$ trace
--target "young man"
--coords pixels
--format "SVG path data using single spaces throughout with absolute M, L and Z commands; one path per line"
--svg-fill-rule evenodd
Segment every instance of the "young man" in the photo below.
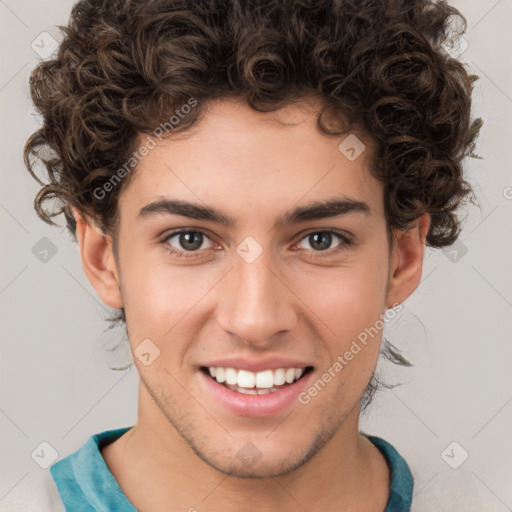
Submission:
M 443 50 L 455 10 L 444 3 L 424 0 L 387 2 L 273 1 L 85 0 L 75 6 L 57 57 L 36 67 L 31 80 L 33 99 L 45 122 L 26 144 L 26 162 L 31 173 L 38 159 L 47 165 L 49 180 L 36 199 L 36 209 L 45 221 L 62 211 L 79 245 L 84 271 L 103 302 L 118 311 L 126 327 L 140 379 L 137 425 L 94 435 L 79 451 L 55 463 L 51 472 L 67 511 L 322 511 L 394 512 L 411 510 L 413 482 L 407 463 L 387 441 L 358 431 L 360 410 L 371 397 L 386 315 L 410 296 L 420 282 L 425 245 L 439 247 L 451 244 L 460 232 L 456 209 L 471 191 L 463 176 L 461 161 L 472 149 L 476 133 L 470 121 L 471 81 L 463 66 Z M 62 210 L 45 211 L 45 200 L 60 199 Z

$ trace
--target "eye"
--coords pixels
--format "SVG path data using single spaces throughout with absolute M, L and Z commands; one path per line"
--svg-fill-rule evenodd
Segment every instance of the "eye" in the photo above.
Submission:
M 329 230 L 320 231 L 312 232 L 302 238 L 298 245 L 299 248 L 304 249 L 308 249 L 308 247 L 301 246 L 304 242 L 304 241 L 312 247 L 313 251 L 323 253 L 322 255 L 330 255 L 344 249 L 351 244 L 351 240 L 346 235 Z M 337 239 L 341 242 L 333 248 L 330 247 L 335 239 Z
M 188 253 L 193 253 L 197 252 L 201 249 L 211 248 L 213 244 L 212 242 L 206 234 L 200 231 L 184 230 L 180 231 L 176 231 L 170 234 L 162 241 L 173 255 L 188 257 Z M 211 244 L 204 248 L 203 244 L 207 239 Z
M 207 234 L 198 230 L 186 230 L 182 229 L 171 233 L 164 238 L 161 242 L 168 251 L 173 255 L 179 257 L 191 257 L 198 256 L 202 249 L 211 249 L 215 245 Z M 352 243 L 351 239 L 346 235 L 332 230 L 322 230 L 320 231 L 311 232 L 302 238 L 296 247 L 310 251 L 309 247 L 304 247 L 304 243 L 309 244 L 312 249 L 312 257 L 320 257 L 329 256 L 348 248 Z M 330 247 L 337 238 L 339 242 L 334 248 Z

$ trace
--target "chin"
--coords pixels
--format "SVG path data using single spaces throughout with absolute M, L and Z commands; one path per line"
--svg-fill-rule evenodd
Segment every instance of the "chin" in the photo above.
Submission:
M 236 462 L 228 461 L 212 461 L 204 458 L 202 459 L 214 469 L 222 473 L 233 477 L 245 479 L 256 479 L 275 478 L 291 472 L 298 468 L 304 462 L 294 462 L 290 460 L 278 460 L 263 462 L 261 459 L 252 463 L 246 462 L 242 460 L 237 460 Z

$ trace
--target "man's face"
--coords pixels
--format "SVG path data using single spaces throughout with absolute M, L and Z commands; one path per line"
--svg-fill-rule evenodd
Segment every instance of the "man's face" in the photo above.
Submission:
M 330 440 L 356 431 L 360 400 L 377 363 L 381 338 L 380 332 L 364 345 L 306 405 L 298 399 L 347 352 L 360 333 L 373 326 L 385 310 L 390 258 L 384 213 L 382 184 L 370 175 L 368 140 L 365 151 L 352 162 L 337 147 L 346 137 L 325 137 L 316 128 L 317 111 L 304 105 L 288 107 L 276 114 L 261 114 L 240 103 L 224 100 L 213 103 L 203 120 L 187 133 L 158 143 L 141 162 L 135 175 L 119 199 L 118 272 L 132 351 L 145 342 L 134 359 L 142 381 L 138 420 L 175 430 L 202 459 L 218 470 L 240 476 L 277 476 L 300 466 Z M 248 388 L 252 378 L 261 384 L 262 395 L 242 393 L 228 389 L 208 374 L 211 366 L 240 370 L 255 370 L 241 375 L 241 388 Z M 174 214 L 165 201 L 179 201 L 214 210 L 234 221 L 233 225 Z M 289 219 L 287 212 L 333 201 L 345 202 L 340 214 L 330 217 Z M 289 368 L 308 369 L 295 384 L 279 384 Z M 217 376 L 227 373 L 232 380 L 234 371 L 214 370 Z M 269 375 L 274 389 L 268 392 Z

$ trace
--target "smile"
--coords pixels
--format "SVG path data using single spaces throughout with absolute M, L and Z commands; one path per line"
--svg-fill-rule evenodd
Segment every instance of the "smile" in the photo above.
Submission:
M 243 369 L 237 370 L 233 368 L 217 367 L 203 367 L 202 370 L 209 373 L 209 375 L 219 383 L 232 390 L 242 394 L 261 395 L 275 392 L 297 381 L 307 372 L 311 370 L 311 367 L 297 368 L 285 368 L 269 369 L 257 372 L 248 371 Z
M 212 366 L 201 366 L 199 373 L 203 393 L 222 410 L 236 416 L 253 417 L 266 417 L 283 413 L 298 402 L 298 396 L 308 385 L 314 370 L 313 366 L 287 368 L 263 369 L 257 372 L 230 367 Z

